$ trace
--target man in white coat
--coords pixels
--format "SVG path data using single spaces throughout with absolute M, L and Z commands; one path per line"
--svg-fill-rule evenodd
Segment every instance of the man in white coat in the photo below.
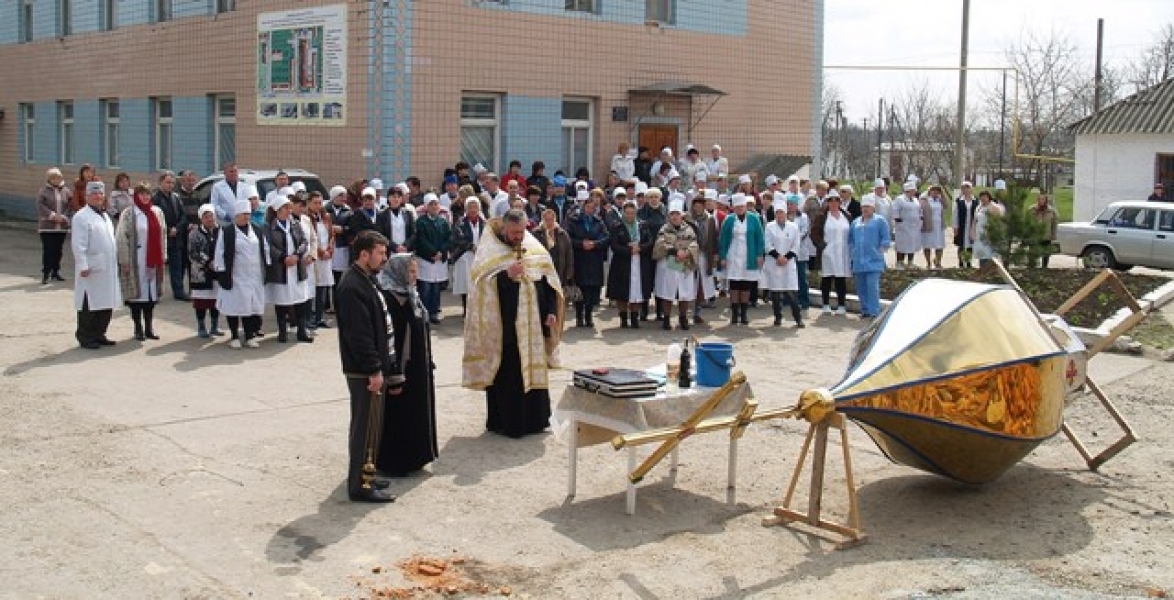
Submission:
M 249 202 L 248 191 L 249 186 L 239 180 L 239 172 L 235 162 L 227 162 L 222 168 L 224 179 L 215 183 L 212 188 L 210 202 L 214 208 L 218 223 L 223 227 L 232 226 L 237 208 L 242 202 L 247 206 Z
M 907 181 L 903 186 L 904 194 L 895 200 L 892 207 L 892 228 L 895 236 L 896 258 L 896 269 L 913 268 L 913 256 L 921 250 L 922 211 L 917 194 L 918 190 L 917 184 L 912 181 Z
M 122 302 L 118 275 L 117 252 L 113 224 L 105 209 L 105 187 L 102 182 L 92 181 L 86 185 L 86 208 L 78 212 L 73 218 L 71 248 L 75 265 L 74 305 L 77 312 L 77 328 L 75 336 L 82 348 L 93 350 L 106 346 L 113 346 L 115 342 L 107 338 L 106 333 L 114 308 Z

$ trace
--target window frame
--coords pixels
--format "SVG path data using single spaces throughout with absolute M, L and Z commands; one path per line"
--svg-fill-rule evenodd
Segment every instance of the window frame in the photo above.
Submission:
M 174 18 L 174 5 L 173 0 L 155 0 L 152 4 L 151 8 L 153 12 L 152 19 L 153 23 L 163 23 L 172 21 Z
M 235 0 L 215 0 L 215 10 L 216 14 L 223 14 L 236 11 L 236 4 Z
M 114 31 L 117 27 L 117 0 L 100 0 L 99 13 L 99 28 L 103 31 Z
M 459 113 L 459 125 L 462 133 L 465 127 L 493 127 L 493 154 L 492 165 L 482 165 L 493 171 L 498 171 L 497 164 L 500 160 L 502 135 L 502 113 L 503 97 L 499 94 L 472 92 L 461 92 L 461 107 Z M 489 100 L 493 101 L 494 114 L 493 118 L 476 117 L 465 117 L 463 110 L 466 99 Z M 460 152 L 462 160 L 466 160 L 462 140 Z
M 229 160 L 235 160 L 236 99 L 235 95 L 229 94 L 212 96 L 213 108 L 213 165 L 222 165 Z M 233 149 L 231 158 L 223 156 L 222 149 L 221 126 L 232 125 L 234 131 L 233 140 Z M 233 102 L 233 112 L 231 116 L 225 116 L 222 112 L 222 103 L 229 100 Z
M 20 19 L 18 26 L 20 27 L 19 38 L 19 43 L 28 43 L 33 41 L 34 37 L 34 24 L 35 14 L 33 6 L 33 0 L 20 0 Z
M 152 99 L 154 156 L 153 165 L 155 171 L 172 170 L 174 143 L 174 103 L 172 97 L 156 97 Z M 168 116 L 163 116 L 162 108 L 166 104 L 168 108 Z M 162 133 L 166 130 L 166 136 Z M 163 160 L 165 155 L 167 161 Z
M 598 5 L 597 0 L 564 0 L 564 11 L 570 13 L 598 14 Z
M 58 31 L 59 37 L 65 37 L 73 34 L 73 4 L 72 0 L 57 0 L 58 17 Z
M 76 163 L 76 116 L 74 103 L 70 101 L 59 101 L 57 105 L 58 115 L 58 136 L 59 162 L 64 165 L 72 165 Z
M 646 22 L 652 22 L 663 25 L 675 25 L 677 4 L 675 0 L 645 0 L 645 18 Z
M 23 137 L 22 157 L 24 164 L 29 164 L 34 163 L 36 118 L 36 106 L 32 103 L 24 103 L 20 105 Z
M 563 165 L 567 174 L 572 174 L 580 167 L 586 167 L 589 171 L 594 172 L 595 130 L 595 98 L 569 96 L 561 98 L 560 113 L 560 133 L 563 139 L 569 139 L 572 147 L 564 148 L 562 160 L 575 159 L 573 155 L 573 132 L 570 138 L 566 138 L 566 132 L 570 130 L 585 129 L 587 133 L 587 144 L 586 153 L 582 160 L 584 164 L 580 165 L 572 164 Z M 587 107 L 587 119 L 569 119 L 562 116 L 567 104 L 572 102 L 577 103 L 585 103 Z
M 102 152 L 102 159 L 106 168 L 118 168 L 121 162 L 120 147 L 121 132 L 120 111 L 120 104 L 119 99 L 114 98 L 101 100 Z

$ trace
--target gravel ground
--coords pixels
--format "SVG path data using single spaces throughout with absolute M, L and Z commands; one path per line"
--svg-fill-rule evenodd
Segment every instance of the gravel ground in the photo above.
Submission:
M 0 598 L 364 598 L 412 587 L 397 564 L 416 555 L 462 561 L 465 575 L 499 594 L 536 598 L 1058 598 L 1157 597 L 1174 588 L 1174 524 L 1171 519 L 1174 364 L 1143 358 L 1098 356 L 1092 370 L 1136 429 L 1140 441 L 1093 474 L 1062 436 L 1050 440 L 994 484 L 971 488 L 889 463 L 857 427 L 850 431 L 860 504 L 870 543 L 842 552 L 804 533 L 760 524 L 779 501 L 798 454 L 805 428 L 793 421 L 754 425 L 742 440 L 736 498 L 725 490 L 726 438 L 720 433 L 692 437 L 682 445 L 680 475 L 670 487 L 664 467 L 653 471 L 639 495 L 637 515 L 623 514 L 624 456 L 602 445 L 580 451 L 578 498 L 566 500 L 567 448 L 551 434 L 514 441 L 483 433 L 484 400 L 459 387 L 460 317 L 450 302 L 435 340 L 441 457 L 426 473 L 394 484 L 399 501 L 383 507 L 348 503 L 343 486 L 348 409 L 333 330 L 324 331 L 314 345 L 281 345 L 268 335 L 259 351 L 237 351 L 195 339 L 190 307 L 171 300 L 160 306 L 160 341 L 143 344 L 131 340 L 128 314 L 118 311 L 110 330 L 119 345 L 96 353 L 76 349 L 69 284 L 39 286 L 39 242 L 31 232 L 7 229 L 0 261 L 0 295 L 7 317 L 0 333 L 0 576 Z M 701 339 L 736 341 L 737 357 L 764 408 L 792 405 L 803 389 L 836 383 L 859 323 L 855 318 L 815 316 L 805 331 L 771 328 L 765 309 L 758 309 L 753 327 L 731 332 L 714 309 L 705 314 L 716 322 L 695 332 Z M 562 355 L 567 366 L 653 365 L 671 337 L 659 330 L 621 331 L 612 312 L 604 310 L 597 322 L 605 334 L 571 331 Z M 1115 438 L 1114 425 L 1089 397 L 1073 400 L 1065 417 L 1090 444 L 1101 448 Z M 846 506 L 840 462 L 832 459 L 824 511 L 843 516 Z M 568 372 L 555 376 L 556 390 L 568 382 Z

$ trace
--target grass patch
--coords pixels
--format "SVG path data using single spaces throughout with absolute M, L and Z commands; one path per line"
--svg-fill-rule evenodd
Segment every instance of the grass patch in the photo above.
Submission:
M 1164 314 L 1158 311 L 1154 311 L 1136 327 L 1127 334 L 1135 340 L 1147 347 L 1159 350 L 1166 350 L 1174 347 L 1174 328 Z

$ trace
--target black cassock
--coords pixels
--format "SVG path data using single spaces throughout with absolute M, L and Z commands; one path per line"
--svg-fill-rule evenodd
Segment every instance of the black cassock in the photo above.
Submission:
M 410 302 L 401 304 L 392 294 L 384 293 L 394 328 L 392 377 L 402 374 L 405 379 L 401 394 L 385 394 L 385 410 L 383 420 L 383 431 L 376 466 L 379 471 L 387 476 L 401 477 L 421 469 L 438 457 L 435 404 L 435 392 L 429 323 L 413 314 Z
M 545 389 L 533 389 L 527 393 L 523 392 L 522 368 L 516 326 L 520 289 L 520 285 L 503 272 L 495 276 L 501 311 L 502 343 L 500 364 L 491 386 L 486 389 L 487 399 L 487 429 L 514 438 L 541 432 L 548 427 L 551 414 L 549 390 Z M 553 305 L 558 295 L 544 278 L 536 283 L 540 320 L 545 321 L 545 315 L 554 314 Z M 543 337 L 549 337 L 550 332 L 543 321 Z

